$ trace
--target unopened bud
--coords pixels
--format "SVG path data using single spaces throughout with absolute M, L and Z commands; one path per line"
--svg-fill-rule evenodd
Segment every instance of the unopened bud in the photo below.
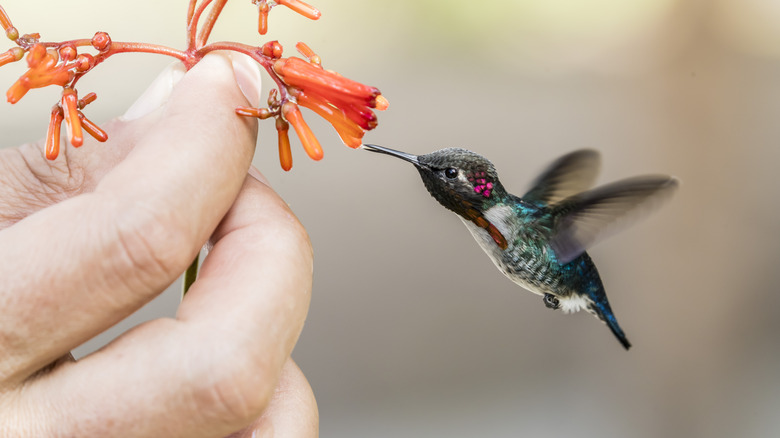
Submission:
M 76 58 L 76 62 L 75 67 L 78 72 L 83 72 L 88 70 L 94 66 L 94 58 L 92 55 L 84 53 L 86 54 L 81 54 Z
M 110 48 L 111 40 L 110 36 L 105 32 L 97 32 L 93 37 L 91 41 L 92 46 L 99 51 L 106 51 Z
M 70 61 L 76 58 L 77 54 L 77 49 L 73 46 L 65 46 L 61 48 L 60 47 L 59 54 L 60 58 L 65 62 Z
M 19 34 L 18 30 L 14 27 L 11 27 L 6 30 L 6 35 L 10 40 L 15 41 L 19 38 Z
M 281 44 L 277 41 L 271 41 L 262 46 L 262 54 L 273 59 L 278 59 L 282 56 L 283 48 Z

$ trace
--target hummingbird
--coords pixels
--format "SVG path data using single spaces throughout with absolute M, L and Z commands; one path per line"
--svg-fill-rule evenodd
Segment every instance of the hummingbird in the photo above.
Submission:
M 545 307 L 569 313 L 586 310 L 605 323 L 624 348 L 628 350 L 631 345 L 610 307 L 601 278 L 593 261 L 585 250 L 608 235 L 624 227 L 671 196 L 680 183 L 676 178 L 660 175 L 651 175 L 629 178 L 591 189 L 600 168 L 600 156 L 597 151 L 588 149 L 574 151 L 557 159 L 533 181 L 529 190 L 519 197 L 508 192 L 501 183 L 494 165 L 484 157 L 467 149 L 447 148 L 424 155 L 414 155 L 381 146 L 364 144 L 363 149 L 392 156 L 411 163 L 416 167 L 428 192 L 443 206 L 457 214 L 498 269 L 513 282 L 542 297 Z

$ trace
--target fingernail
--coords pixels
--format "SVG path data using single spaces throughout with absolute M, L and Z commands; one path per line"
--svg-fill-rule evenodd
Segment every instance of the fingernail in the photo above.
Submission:
M 259 107 L 262 98 L 261 94 L 262 90 L 261 73 L 259 64 L 252 58 L 244 54 L 236 52 L 231 52 L 230 56 L 234 71 L 236 81 L 240 89 L 252 107 Z
M 175 62 L 164 69 L 144 92 L 128 109 L 120 119 L 127 121 L 138 119 L 148 114 L 161 107 L 168 99 L 175 85 L 184 77 L 186 70 L 181 62 Z

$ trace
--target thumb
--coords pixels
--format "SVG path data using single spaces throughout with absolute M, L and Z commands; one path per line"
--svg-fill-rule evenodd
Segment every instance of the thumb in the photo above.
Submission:
M 162 107 L 168 101 L 175 86 L 184 78 L 187 73 L 182 63 L 177 62 L 172 64 L 162 71 L 146 90 L 127 110 L 123 116 L 118 119 L 122 121 L 132 121 L 143 117 Z M 261 99 L 261 76 L 258 64 L 248 56 L 233 52 L 222 52 L 224 53 L 207 55 L 201 62 L 211 63 L 215 56 L 220 56 L 229 60 L 232 64 L 235 80 L 248 102 L 253 106 L 258 106 Z

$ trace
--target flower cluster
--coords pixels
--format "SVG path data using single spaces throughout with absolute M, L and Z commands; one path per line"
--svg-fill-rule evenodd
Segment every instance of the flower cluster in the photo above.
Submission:
M 17 103 L 30 89 L 53 85 L 64 86 L 72 81 L 77 73 L 84 72 L 91 68 L 93 61 L 92 55 L 86 54 L 77 55 L 76 47 L 70 45 L 63 46 L 59 50 L 47 49 L 43 44 L 35 43 L 29 51 L 26 58 L 29 69 L 9 88 L 6 95 L 9 103 Z
M 322 68 L 320 58 L 305 43 L 298 43 L 296 47 L 309 61 L 296 57 L 282 58 L 282 46 L 276 41 L 264 45 L 262 54 L 273 59 L 270 68 L 283 85 L 281 99 L 275 88 L 269 96 L 268 108 L 250 108 L 240 107 L 235 111 L 240 115 L 257 117 L 261 119 L 276 117 L 276 124 L 279 136 L 279 152 L 282 169 L 288 170 L 293 166 L 288 135 L 289 125 L 291 124 L 309 156 L 316 161 L 324 157 L 319 143 L 302 117 L 299 106 L 310 109 L 326 120 L 335 128 L 343 143 L 352 148 L 359 147 L 366 132 L 377 126 L 377 118 L 372 109 L 385 110 L 388 106 L 388 102 L 377 89 L 343 77 L 334 72 Z
M 78 99 L 76 90 L 67 87 L 63 91 L 61 101 L 52 108 L 49 126 L 47 134 L 45 152 L 47 159 L 54 160 L 59 155 L 61 123 L 65 121 L 69 142 L 75 147 L 80 147 L 83 143 L 83 130 L 100 142 L 105 142 L 109 137 L 101 128 L 84 116 L 81 111 L 85 106 L 94 101 L 97 97 L 95 93 L 89 93 L 83 99 Z
M 373 111 L 386 109 L 388 104 L 377 88 L 364 85 L 322 68 L 320 59 L 306 44 L 300 43 L 296 46 L 307 60 L 295 57 L 283 58 L 281 45 L 275 40 L 258 48 L 234 42 L 207 43 L 210 33 L 227 0 L 190 0 L 187 12 L 187 49 L 179 50 L 154 44 L 127 42 L 113 42 L 106 32 L 98 32 L 92 38 L 58 42 L 42 42 L 39 33 L 20 35 L 0 5 L 0 23 L 6 34 L 18 46 L 0 54 L 0 66 L 21 60 L 26 56 L 28 69 L 6 92 L 8 102 L 16 103 L 31 89 L 53 85 L 63 87 L 62 99 L 52 108 L 46 142 L 46 157 L 53 160 L 59 155 L 61 124 L 65 123 L 69 142 L 75 147 L 82 146 L 84 130 L 99 141 L 106 141 L 108 135 L 80 111 L 97 97 L 93 92 L 79 100 L 76 85 L 79 79 L 109 57 L 119 53 L 134 52 L 154 53 L 173 57 L 179 60 L 189 69 L 207 54 L 217 50 L 230 50 L 249 55 L 263 67 L 279 87 L 270 93 L 267 108 L 236 108 L 237 114 L 265 119 L 274 117 L 278 133 L 280 161 L 285 171 L 293 167 L 289 136 L 289 125 L 293 127 L 308 155 L 317 161 L 323 157 L 323 151 L 316 137 L 303 119 L 299 106 L 310 109 L 333 125 L 343 142 L 353 148 L 360 146 L 364 134 L 377 126 L 377 118 Z M 320 11 L 300 0 L 251 0 L 259 7 L 259 33 L 266 34 L 268 14 L 272 7 L 284 6 L 312 20 L 320 18 Z M 93 54 L 80 52 L 83 47 L 94 50 Z

